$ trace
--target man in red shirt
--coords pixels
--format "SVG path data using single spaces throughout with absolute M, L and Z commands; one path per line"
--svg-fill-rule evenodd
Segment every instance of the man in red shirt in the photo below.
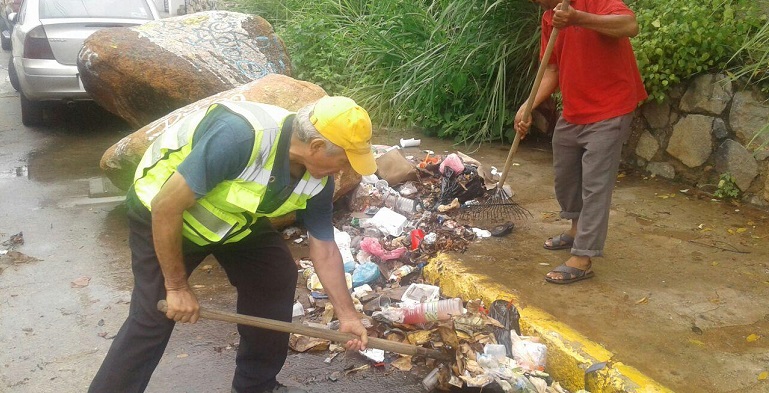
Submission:
M 607 234 L 611 196 L 619 165 L 622 146 L 629 136 L 633 110 L 647 98 L 629 39 L 638 33 L 638 27 L 634 13 L 620 0 L 575 0 L 564 10 L 559 0 L 534 0 L 546 10 L 542 18 L 541 57 L 554 27 L 559 29 L 554 49 L 533 102 L 535 108 L 560 87 L 563 100 L 563 112 L 556 125 L 552 141 L 555 177 L 555 193 L 562 210 L 559 216 L 573 221 L 570 229 L 547 240 L 543 246 L 550 250 L 571 248 L 571 258 L 547 274 L 546 279 L 550 283 L 565 284 L 593 277 L 591 258 L 601 256 Z M 524 103 L 515 117 L 515 130 L 525 136 L 531 124 L 531 119 L 523 119 Z

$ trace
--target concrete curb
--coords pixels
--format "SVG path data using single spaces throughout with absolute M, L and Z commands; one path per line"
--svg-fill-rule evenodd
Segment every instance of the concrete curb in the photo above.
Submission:
M 498 299 L 510 300 L 518 309 L 521 317 L 520 321 L 522 334 L 540 337 L 548 348 L 547 361 L 547 371 L 566 388 L 572 391 L 583 389 L 593 393 L 668 393 L 673 391 L 656 382 L 633 367 L 612 360 L 614 354 L 566 325 L 557 321 L 553 316 L 532 306 L 521 307 L 521 300 L 509 290 L 485 275 L 470 273 L 460 261 L 446 254 L 439 254 L 424 267 L 424 276 L 427 281 L 440 286 L 443 294 L 447 296 L 456 296 L 465 299 L 482 299 L 486 305 Z

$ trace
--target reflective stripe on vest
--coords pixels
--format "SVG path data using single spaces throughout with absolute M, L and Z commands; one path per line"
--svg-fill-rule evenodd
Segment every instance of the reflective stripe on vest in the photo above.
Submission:
M 191 150 L 194 133 L 206 113 L 216 105 L 221 105 L 244 118 L 252 125 L 255 133 L 255 142 L 247 166 L 236 179 L 222 182 L 203 197 L 199 199 L 193 207 L 184 212 L 183 235 L 198 245 L 236 242 L 251 233 L 249 228 L 259 216 L 276 217 L 306 207 L 307 200 L 321 192 L 328 179 L 314 179 L 307 171 L 294 188 L 287 200 L 272 212 L 259 212 L 258 207 L 266 193 L 276 155 L 283 121 L 291 113 L 275 106 L 246 102 L 220 102 L 204 110 L 190 114 L 188 118 L 165 130 L 146 152 L 137 169 L 134 187 L 136 194 L 145 206 L 151 210 L 151 201 Z

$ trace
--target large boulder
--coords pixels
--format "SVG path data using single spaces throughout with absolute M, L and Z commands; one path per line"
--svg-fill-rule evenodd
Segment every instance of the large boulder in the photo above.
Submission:
M 169 126 L 177 122 L 187 114 L 206 107 L 219 100 L 231 100 L 260 102 L 278 106 L 294 112 L 305 105 L 315 101 L 327 94 L 321 87 L 308 82 L 296 80 L 288 76 L 277 74 L 272 74 L 263 78 L 224 92 L 206 98 L 180 108 L 125 137 L 112 146 L 104 153 L 100 163 L 101 168 L 114 185 L 123 190 L 127 189 L 132 183 L 136 168 L 142 156 L 153 140 Z
M 102 157 L 100 164 L 101 168 L 114 185 L 126 191 L 131 184 L 138 164 L 149 145 L 169 126 L 177 122 L 187 114 L 208 106 L 217 101 L 224 100 L 247 101 L 259 102 L 279 106 L 292 112 L 325 96 L 326 92 L 320 87 L 314 84 L 278 74 L 272 74 L 242 86 L 212 96 L 180 108 L 125 137 L 108 149 Z M 338 173 L 335 177 L 334 201 L 352 191 L 360 182 L 361 176 L 351 169 Z M 295 221 L 295 213 L 270 219 L 274 226 L 280 228 L 290 225 Z
M 211 11 L 153 21 L 140 26 L 127 28 L 102 29 L 87 38 L 78 58 L 78 68 L 84 87 L 98 104 L 127 121 L 137 129 L 177 109 L 213 94 L 228 90 L 271 74 L 291 75 L 291 63 L 284 44 L 267 21 L 259 16 L 220 11 Z

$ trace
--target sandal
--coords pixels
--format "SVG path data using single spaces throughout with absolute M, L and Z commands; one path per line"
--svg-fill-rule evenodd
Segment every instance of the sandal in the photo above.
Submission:
M 574 242 L 574 238 L 564 233 L 558 235 L 547 239 L 550 243 L 549 246 L 547 242 L 544 243 L 543 247 L 548 250 L 556 250 L 567 249 L 572 247 Z
M 584 270 L 568 266 L 563 264 L 553 269 L 550 273 L 559 273 L 561 277 L 559 278 L 553 278 L 546 276 L 545 281 L 556 284 L 568 284 L 593 277 L 594 273 L 591 269 L 592 263 Z

